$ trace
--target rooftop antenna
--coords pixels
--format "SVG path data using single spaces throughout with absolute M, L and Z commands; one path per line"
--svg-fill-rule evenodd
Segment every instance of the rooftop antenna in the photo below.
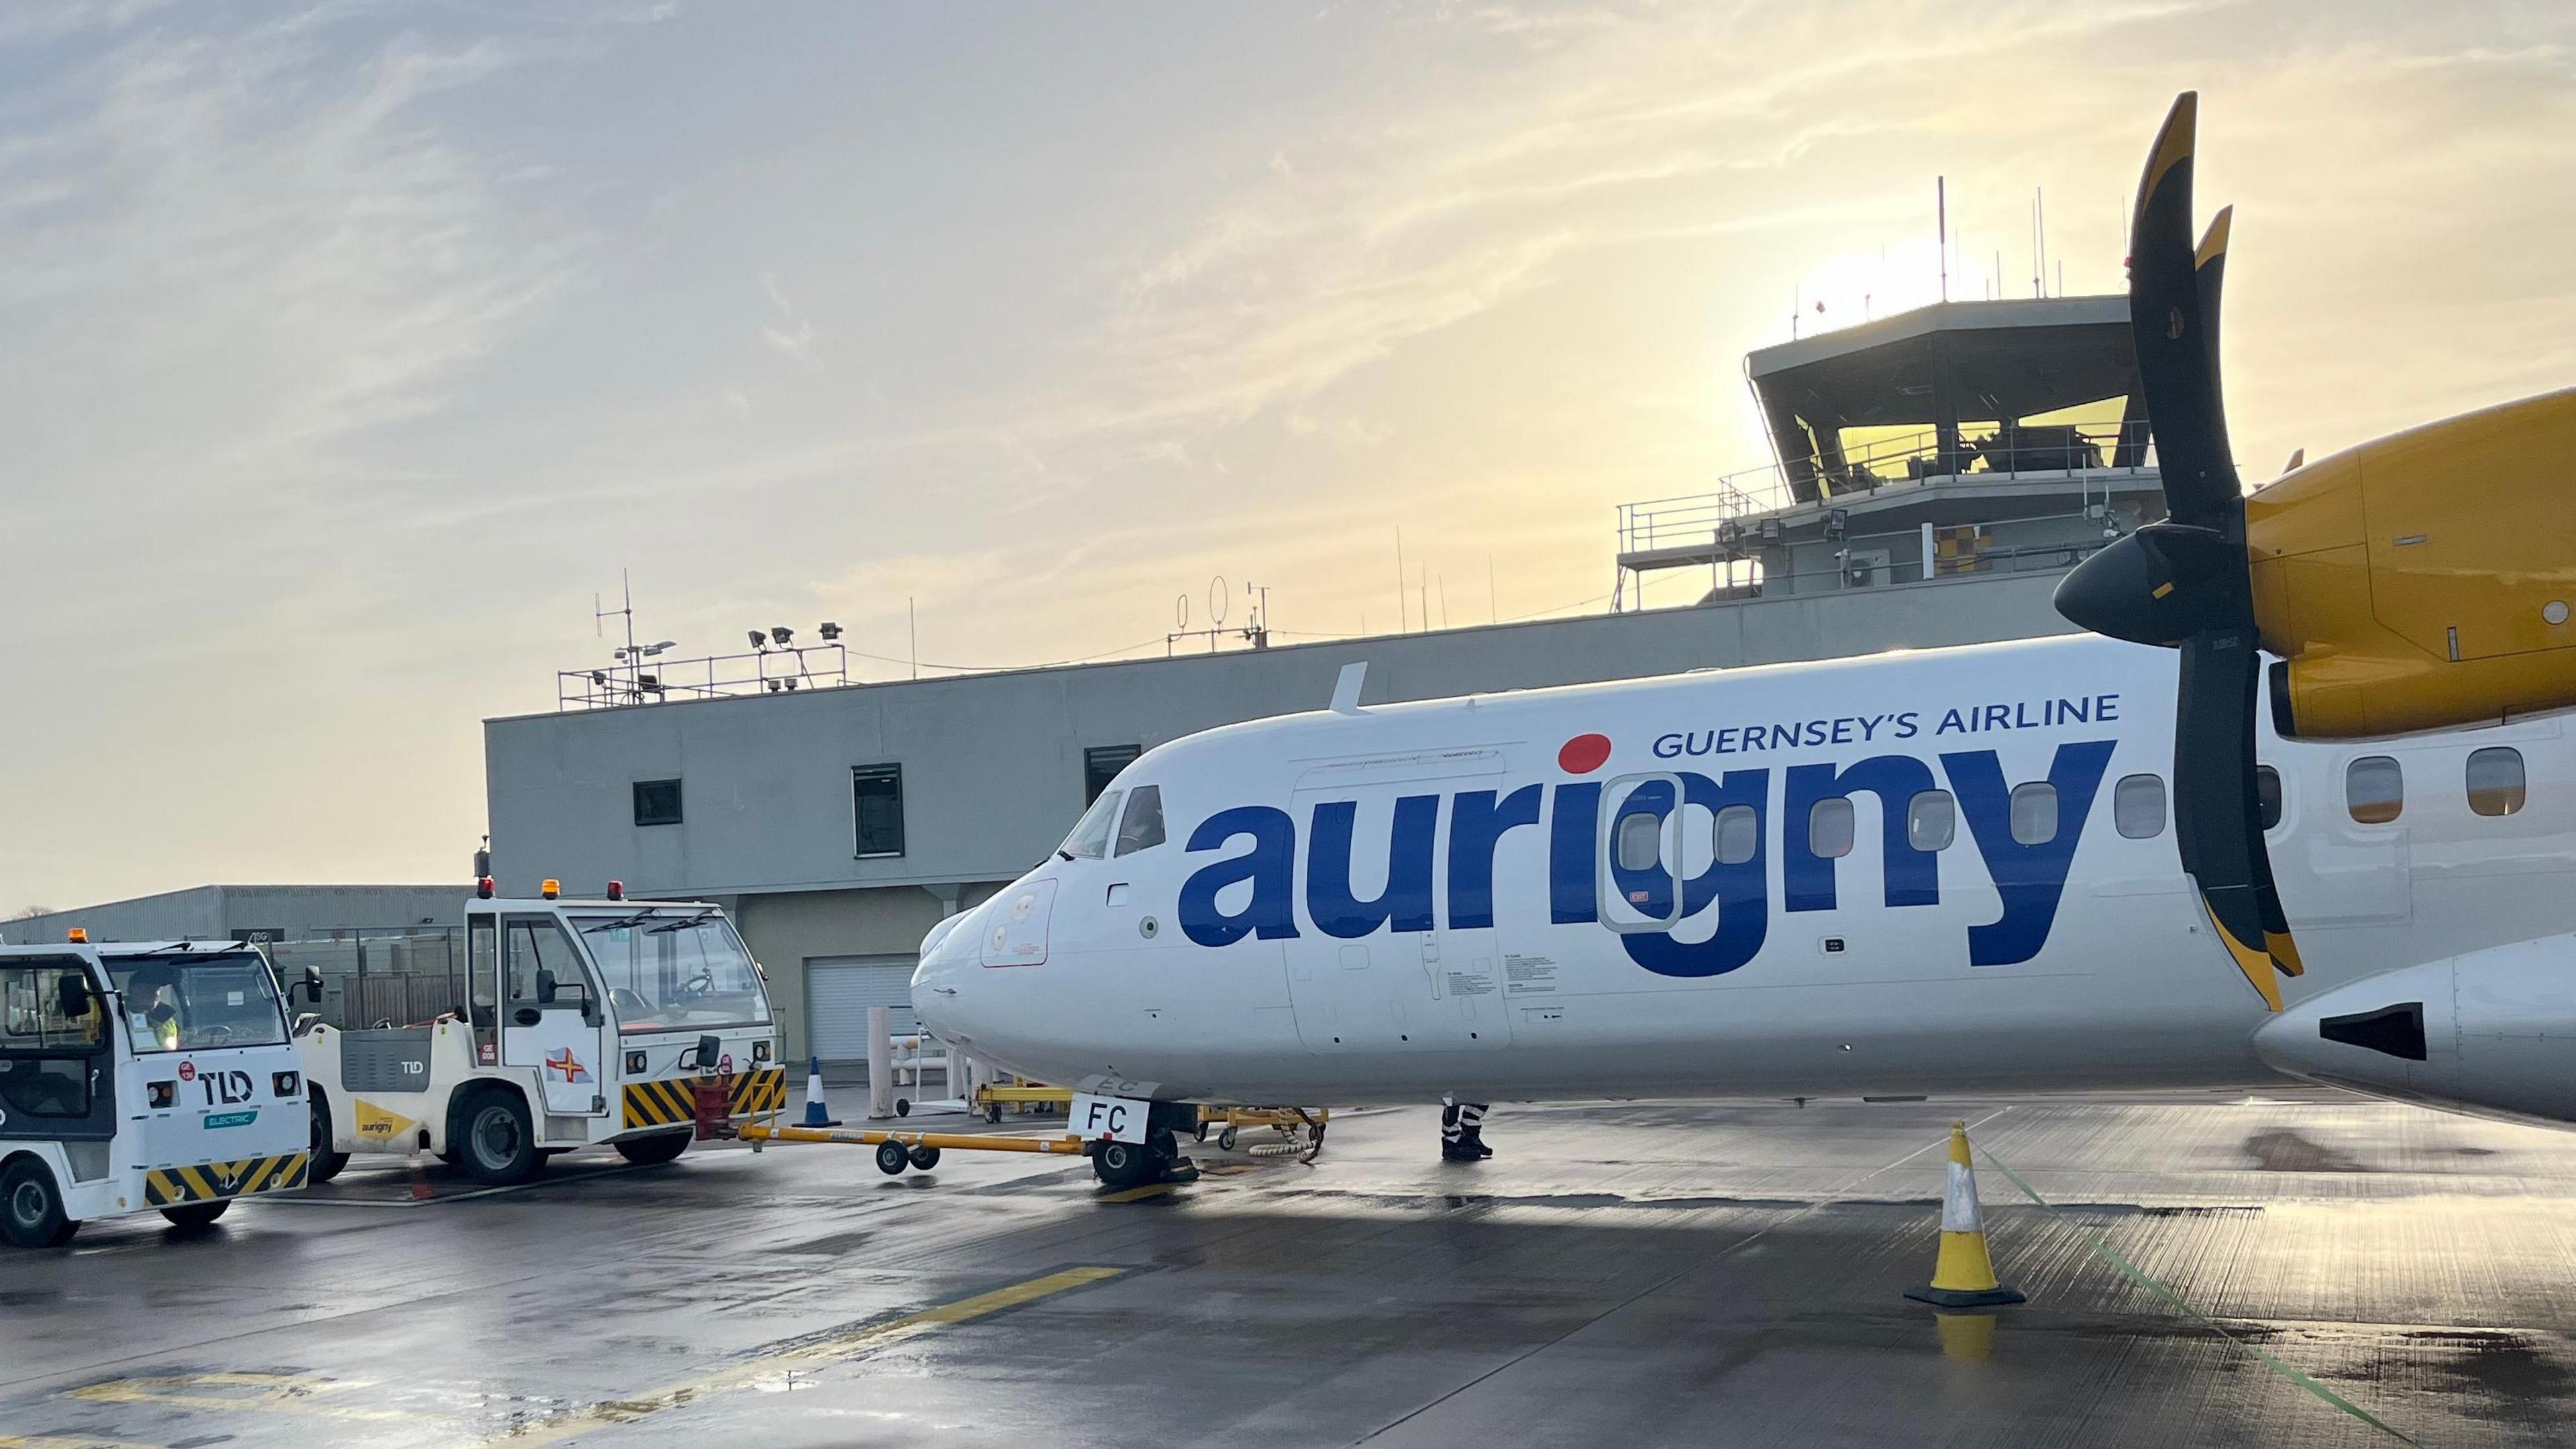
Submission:
M 1401 532 L 1401 527 L 1397 524 L 1395 531 L 1396 560 L 1398 569 L 1399 633 L 1407 632 L 1406 607 L 1404 596 L 1407 577 L 1404 565 Z
M 1946 222 L 1946 175 L 1936 176 L 1936 224 L 1940 261 L 1940 300 L 1945 303 L 1949 300 L 1949 271 L 1948 238 Z
M 917 613 L 913 596 L 907 596 L 907 612 L 911 678 L 918 680 Z

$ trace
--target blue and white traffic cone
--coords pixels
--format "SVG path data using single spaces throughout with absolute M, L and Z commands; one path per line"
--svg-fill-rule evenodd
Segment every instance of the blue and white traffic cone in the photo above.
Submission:
M 828 1116 L 818 1055 L 809 1059 L 809 1073 L 806 1091 L 807 1097 L 804 1119 L 801 1125 L 810 1128 L 827 1128 L 840 1126 L 839 1121 Z

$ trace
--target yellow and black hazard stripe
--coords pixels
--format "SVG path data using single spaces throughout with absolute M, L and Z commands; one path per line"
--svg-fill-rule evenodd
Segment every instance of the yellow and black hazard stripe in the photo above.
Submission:
M 306 1186 L 310 1159 L 309 1151 L 302 1150 L 278 1155 L 151 1170 L 146 1175 L 145 1194 L 147 1206 L 160 1207 L 228 1199 L 260 1193 L 293 1190 Z
M 683 1077 L 627 1084 L 622 1093 L 624 1131 L 694 1124 L 693 1078 Z M 729 1116 L 760 1115 L 782 1111 L 786 1098 L 786 1074 L 783 1066 L 772 1065 L 734 1076 L 729 1081 Z
M 733 1115 L 767 1115 L 783 1110 L 786 1102 L 786 1072 L 784 1066 L 772 1065 L 735 1077 L 731 1087 L 730 1110 Z

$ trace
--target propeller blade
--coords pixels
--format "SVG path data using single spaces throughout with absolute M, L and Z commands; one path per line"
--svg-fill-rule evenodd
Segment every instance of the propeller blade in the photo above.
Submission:
M 2179 95 L 2150 154 L 2133 213 L 2129 294 L 2133 335 L 2170 518 L 2177 522 L 2217 530 L 2241 545 L 2244 502 L 2229 446 L 2218 381 L 2215 326 L 2227 231 L 2225 212 L 2214 222 L 2200 252 L 2192 243 L 2191 217 L 2197 93 Z
M 2199 888 L 2205 908 L 2224 945 L 2249 982 L 2273 1012 L 2283 1008 L 2270 927 L 2279 910 L 2261 835 L 2254 788 L 2254 712 L 2260 660 L 2251 624 L 2196 633 L 2181 643 L 2174 786 L 2177 841 L 2184 867 Z M 2286 943 L 2288 927 L 2282 921 L 2277 935 Z

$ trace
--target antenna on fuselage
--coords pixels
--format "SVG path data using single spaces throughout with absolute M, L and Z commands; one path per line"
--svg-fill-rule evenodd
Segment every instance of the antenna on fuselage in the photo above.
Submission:
M 1359 701 L 1368 666 L 1366 661 L 1357 661 L 1344 665 L 1340 670 L 1329 707 L 1333 712 L 1348 715 L 1363 714 Z

